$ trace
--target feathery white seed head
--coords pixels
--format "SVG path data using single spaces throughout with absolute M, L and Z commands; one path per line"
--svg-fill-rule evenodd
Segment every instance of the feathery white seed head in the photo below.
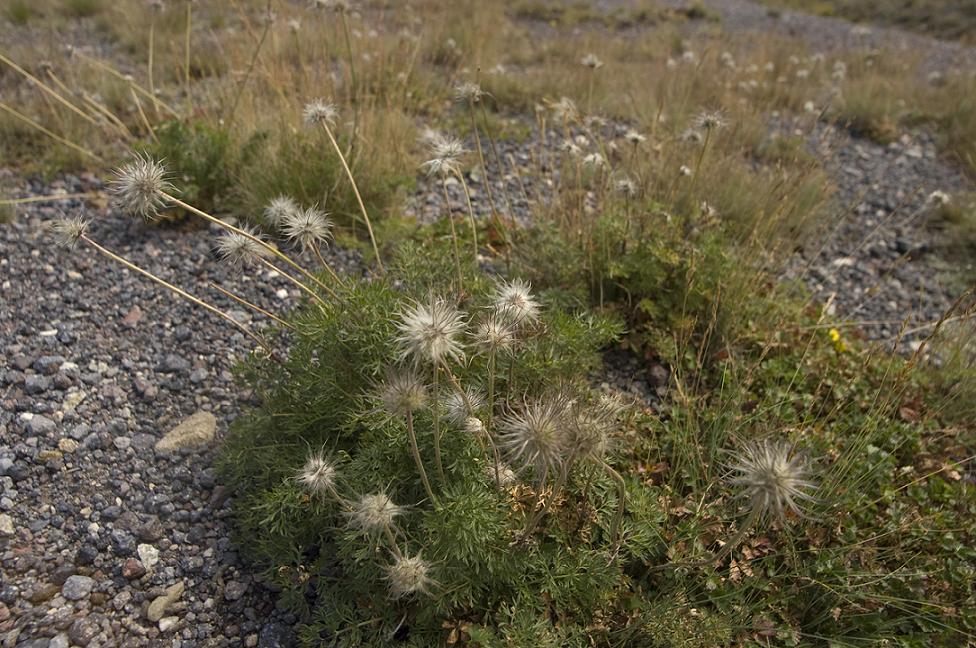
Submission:
M 467 102 L 478 103 L 484 94 L 481 88 L 477 83 L 469 82 L 464 82 L 455 86 L 454 93 L 455 99 L 460 102 Z
M 723 113 L 719 111 L 703 111 L 696 116 L 693 121 L 693 126 L 697 129 L 703 131 L 715 131 L 724 127 L 728 123 Z
M 311 495 L 319 495 L 334 491 L 337 472 L 334 465 L 320 452 L 309 455 L 305 463 L 299 471 L 297 476 L 298 480 Z
M 496 314 L 492 314 L 480 322 L 472 336 L 475 345 L 489 353 L 495 353 L 512 349 L 516 341 L 516 332 L 509 319 L 500 317 Z
M 551 107 L 555 118 L 561 121 L 567 122 L 579 120 L 580 114 L 575 102 L 566 97 L 563 97 Z
M 386 575 L 390 585 L 390 594 L 392 598 L 397 599 L 416 593 L 427 593 L 433 582 L 430 576 L 431 565 L 419 555 L 412 557 L 406 555 L 395 557 L 394 563 L 386 568 Z
M 332 236 L 332 230 L 333 224 L 326 214 L 313 206 L 303 210 L 297 209 L 287 214 L 284 219 L 281 226 L 282 232 L 286 239 L 299 245 L 302 250 L 317 248 L 322 245 L 328 243 Z
M 300 207 L 291 197 L 284 195 L 280 195 L 270 200 L 264 209 L 263 213 L 267 222 L 272 228 L 280 228 L 288 217 L 300 211 Z
M 732 468 L 735 474 L 731 480 L 732 485 L 743 487 L 743 496 L 749 499 L 752 509 L 764 517 L 773 516 L 783 519 L 788 510 L 802 516 L 800 502 L 815 500 L 807 491 L 816 488 L 816 484 L 808 478 L 809 472 L 804 459 L 794 452 L 794 447 L 789 443 L 764 440 L 746 445 L 741 452 L 735 454 Z
M 601 68 L 604 64 L 594 53 L 590 53 L 581 58 L 581 64 L 589 69 L 594 70 Z
M 567 415 L 571 402 L 567 395 L 556 393 L 541 397 L 532 401 L 526 401 L 520 409 L 511 411 L 499 420 L 499 444 L 508 456 L 509 461 L 519 464 L 526 468 L 533 468 L 541 476 L 563 464 L 568 455 L 567 438 Z
M 383 410 L 392 415 L 399 416 L 405 416 L 421 409 L 426 405 L 428 396 L 426 387 L 415 370 L 410 369 L 390 372 L 379 390 L 379 397 Z
M 539 319 L 540 307 L 531 292 L 531 284 L 517 278 L 509 282 L 499 282 L 495 292 L 493 302 L 496 313 L 516 326 L 534 323 Z
M 636 145 L 643 143 L 646 139 L 646 137 L 634 129 L 629 129 L 624 135 L 624 139 L 631 144 Z
M 474 416 L 485 407 L 485 396 L 479 391 L 469 385 L 464 388 L 463 394 L 453 390 L 449 391 L 443 398 L 442 402 L 448 421 L 459 427 L 464 427 L 470 417 Z
M 56 246 L 69 248 L 74 246 L 74 245 L 80 237 L 86 234 L 90 220 L 81 216 L 64 216 L 55 221 L 52 228 Z
M 217 247 L 217 254 L 224 260 L 236 266 L 248 265 L 267 255 L 269 251 L 256 241 L 243 234 L 231 231 L 227 231 L 218 238 Z M 257 236 L 255 232 L 251 230 L 244 230 L 253 236 Z
M 303 117 L 304 123 L 308 126 L 315 126 L 320 124 L 324 124 L 329 127 L 334 127 L 338 116 L 338 110 L 335 104 L 331 103 L 319 98 L 311 100 L 304 106 L 303 113 Z
M 478 418 L 473 416 L 466 419 L 463 428 L 466 433 L 475 437 L 480 437 L 486 434 L 486 425 Z
M 636 183 L 628 177 L 617 179 L 614 185 L 615 190 L 620 194 L 626 197 L 631 198 L 636 196 L 638 191 Z
M 428 176 L 445 176 L 460 174 L 460 158 L 466 152 L 461 140 L 434 132 L 428 139 L 429 145 L 430 158 L 420 166 Z
M 436 364 L 449 359 L 459 360 L 464 355 L 460 337 L 464 330 L 465 325 L 463 316 L 454 305 L 444 299 L 432 297 L 428 303 L 417 303 L 401 314 L 398 326 L 400 333 L 397 340 L 402 349 L 401 354 L 403 358 L 411 357 L 416 361 L 425 361 Z
M 167 179 L 167 173 L 164 166 L 147 155 L 137 155 L 133 160 L 125 164 L 116 171 L 116 176 L 110 187 L 116 204 L 123 212 L 140 215 L 148 219 L 154 218 L 165 204 L 165 200 L 160 194 L 164 192 L 169 193 L 175 189 Z
M 346 513 L 348 526 L 363 534 L 374 536 L 388 529 L 392 528 L 395 522 L 395 518 L 404 512 L 403 507 L 397 505 L 384 493 L 375 493 L 361 496 L 352 506 L 352 510 Z

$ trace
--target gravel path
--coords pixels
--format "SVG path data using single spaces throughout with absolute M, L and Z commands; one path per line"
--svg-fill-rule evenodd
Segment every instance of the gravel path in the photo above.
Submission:
M 290 646 L 292 619 L 275 611 L 273 598 L 241 564 L 229 525 L 229 493 L 216 483 L 212 466 L 216 444 L 246 397 L 232 384 L 231 366 L 251 345 L 242 334 L 137 275 L 82 248 L 72 252 L 53 250 L 47 228 L 60 209 L 73 213 L 82 207 L 77 202 L 32 206 L 11 225 L 0 227 L 0 406 L 0 645 L 36 648 L 77 646 Z M 92 228 L 94 238 L 113 250 L 196 293 L 214 295 L 208 284 L 213 280 L 278 312 L 297 302 L 296 291 L 278 277 L 240 274 L 213 260 L 213 232 L 151 226 L 111 213 L 99 213 Z M 33 184 L 23 193 L 76 192 L 98 188 L 91 180 L 66 179 L 48 186 Z M 182 448 L 164 449 L 156 443 L 190 416 L 195 429 Z M 251 316 L 218 294 L 211 300 L 245 321 Z

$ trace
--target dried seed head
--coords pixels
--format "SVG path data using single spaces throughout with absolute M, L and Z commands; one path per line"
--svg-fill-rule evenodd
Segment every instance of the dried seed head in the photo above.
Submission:
M 456 85 L 454 91 L 454 96 L 457 101 L 464 102 L 479 103 L 484 93 L 478 84 L 470 82 L 466 82 Z
M 624 139 L 630 143 L 636 146 L 642 143 L 646 140 L 646 137 L 635 130 L 631 129 L 624 134 Z
M 566 420 L 571 401 L 565 394 L 556 393 L 530 401 L 524 402 L 520 410 L 507 413 L 499 422 L 499 444 L 507 453 L 510 461 L 517 463 L 526 468 L 533 468 L 540 477 L 562 464 L 568 456 Z
M 263 212 L 266 220 L 269 225 L 274 228 L 280 228 L 289 217 L 300 211 L 300 206 L 290 197 L 283 194 L 272 199 L 265 207 Z
M 124 165 L 116 171 L 116 177 L 111 184 L 115 204 L 126 213 L 137 214 L 149 219 L 154 218 L 165 204 L 165 200 L 161 194 L 173 192 L 174 187 L 167 179 L 167 173 L 163 165 L 148 156 L 137 155 L 134 159 Z
M 323 99 L 313 99 L 304 106 L 303 113 L 303 120 L 307 126 L 315 126 L 320 124 L 324 124 L 329 127 L 334 127 L 338 116 L 338 110 L 335 104 L 328 102 Z
M 617 192 L 622 195 L 629 198 L 635 197 L 638 191 L 636 183 L 629 178 L 621 178 L 616 181 L 614 187 Z
M 460 158 L 466 152 L 462 142 L 458 139 L 434 132 L 429 138 L 429 146 L 430 158 L 420 166 L 428 176 L 438 176 L 445 177 L 451 175 L 456 175 L 460 173 Z
M 464 390 L 463 394 L 452 390 L 443 397 L 442 405 L 449 421 L 459 427 L 464 427 L 470 417 L 474 416 L 485 407 L 485 397 L 477 390 L 468 385 Z
M 486 432 L 486 425 L 478 418 L 473 416 L 466 419 L 463 428 L 465 432 L 472 436 L 477 437 L 483 436 Z
M 584 156 L 582 162 L 584 166 L 593 170 L 601 169 L 606 166 L 607 163 L 605 158 L 600 154 L 595 152 Z
M 503 488 L 508 488 L 518 483 L 518 478 L 515 472 L 509 467 L 502 462 L 497 468 L 497 474 L 499 485 Z M 484 475 L 494 484 L 496 477 L 496 467 L 492 464 L 486 464 L 484 467 Z
M 286 239 L 299 245 L 302 250 L 317 248 L 327 243 L 331 239 L 333 223 L 325 214 L 313 206 L 304 210 L 298 209 L 289 213 L 282 222 L 282 233 Z
M 320 495 L 326 493 L 334 493 L 335 489 L 336 470 L 333 464 L 326 459 L 322 453 L 310 454 L 302 468 L 298 472 L 297 479 L 311 495 Z
M 605 64 L 594 54 L 591 53 L 584 56 L 581 60 L 581 64 L 589 69 L 594 70 L 601 68 Z
M 394 526 L 395 518 L 404 512 L 403 508 L 393 503 L 391 499 L 384 493 L 375 493 L 361 496 L 352 506 L 352 510 L 346 513 L 348 526 L 365 535 L 375 536 Z
M 443 299 L 431 298 L 428 304 L 417 303 L 400 315 L 398 342 L 402 349 L 402 358 L 411 357 L 416 361 L 426 361 L 437 364 L 449 358 L 459 360 L 463 355 L 462 345 L 459 339 L 464 330 L 464 318 L 454 305 Z
M 723 128 L 727 122 L 723 113 L 719 111 L 703 111 L 697 115 L 693 121 L 693 124 L 696 129 L 704 131 L 714 131 Z
M 301 27 L 301 22 L 297 19 L 290 19 L 286 23 L 290 32 L 296 35 L 300 31 Z
M 490 353 L 496 353 L 509 350 L 513 347 L 516 341 L 516 333 L 512 323 L 494 314 L 480 322 L 472 337 L 476 346 Z
M 236 266 L 244 266 L 255 262 L 268 254 L 268 250 L 258 242 L 247 236 L 238 232 L 228 231 L 220 236 L 217 243 L 217 253 L 223 259 Z M 251 230 L 245 230 L 251 235 L 256 237 L 256 233 Z
M 703 137 L 700 131 L 693 128 L 689 128 L 682 132 L 679 138 L 683 141 L 693 143 L 700 143 L 703 141 Z
M 426 387 L 416 372 L 412 369 L 390 372 L 379 390 L 379 397 L 383 410 L 392 415 L 399 416 L 404 416 L 422 409 L 427 401 L 427 392 Z
M 494 306 L 496 313 L 516 326 L 533 323 L 538 320 L 540 309 L 538 302 L 533 297 L 530 284 L 520 279 L 515 279 L 509 282 L 502 282 L 497 286 L 494 296 Z
M 743 496 L 749 499 L 752 509 L 762 517 L 773 516 L 783 519 L 787 510 L 803 515 L 800 505 L 800 501 L 814 501 L 808 490 L 816 488 L 816 484 L 807 478 L 809 472 L 802 457 L 794 453 L 794 446 L 785 442 L 773 442 L 768 440 L 749 444 L 739 453 L 735 454 L 732 469 L 737 474 L 730 480 L 733 485 L 744 487 Z
M 414 593 L 427 593 L 433 582 L 429 575 L 431 567 L 429 563 L 423 560 L 420 555 L 411 557 L 405 555 L 396 557 L 394 564 L 386 567 L 386 575 L 390 585 L 390 596 L 395 599 L 404 597 Z
M 580 114 L 575 102 L 566 97 L 562 97 L 559 101 L 552 106 L 553 113 L 555 118 L 561 121 L 567 122 L 579 120 Z
M 86 234 L 90 220 L 81 216 L 63 216 L 56 221 L 52 227 L 56 245 L 68 248 L 73 247 L 79 238 Z
M 625 407 L 619 400 L 609 395 L 602 394 L 596 403 L 574 403 L 572 414 L 568 427 L 567 444 L 575 456 L 583 457 L 602 458 L 610 450 L 619 427 L 619 417 Z

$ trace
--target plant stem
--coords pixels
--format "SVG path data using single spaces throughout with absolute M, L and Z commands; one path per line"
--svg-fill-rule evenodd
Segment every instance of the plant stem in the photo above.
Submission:
M 446 182 L 446 176 L 442 176 L 442 187 L 444 195 L 447 212 L 447 217 L 450 223 L 453 245 L 454 258 L 458 284 L 457 290 L 459 294 L 463 293 L 463 281 L 460 260 L 460 256 L 458 239 L 453 217 L 451 212 L 450 199 Z
M 147 65 L 149 92 L 155 96 L 154 73 L 155 28 L 156 18 L 155 10 L 150 23 L 148 43 L 148 61 Z M 158 106 L 154 106 L 157 118 L 159 117 L 159 110 Z
M 192 103 L 190 95 L 190 48 L 192 20 L 192 0 L 186 0 L 186 27 L 184 41 L 184 90 L 186 97 L 188 112 L 192 112 Z
M 330 128 L 327 123 L 323 121 L 322 126 L 326 133 L 330 142 L 338 156 L 352 187 L 366 225 L 380 272 L 385 272 L 376 241 L 372 226 L 370 220 L 355 179 L 339 146 Z
M 501 223 L 496 204 L 495 203 L 482 146 L 479 130 L 477 126 L 476 115 L 474 104 L 474 99 L 469 99 L 469 110 L 472 130 L 475 141 L 482 173 L 482 178 L 495 226 L 500 231 L 502 231 Z M 498 171 L 501 172 L 500 166 Z M 470 198 L 468 200 L 470 206 Z
M 94 249 L 109 258 L 161 285 L 171 291 L 193 303 L 224 319 L 229 322 L 261 346 L 270 356 L 274 358 L 274 351 L 264 339 L 226 313 L 163 279 L 105 248 L 83 233 L 79 238 Z
M 352 136 L 350 140 L 349 155 L 351 156 L 355 148 L 356 141 L 358 136 L 359 108 L 356 98 L 358 93 L 358 86 L 354 59 L 350 35 L 347 22 L 346 11 L 340 11 L 341 20 L 340 20 L 343 32 L 349 60 L 350 74 L 350 88 L 349 95 L 350 103 L 354 106 L 353 115 L 353 127 Z
M 612 542 L 616 543 L 619 539 L 619 531 L 622 521 L 625 507 L 626 495 L 626 484 L 622 476 L 604 460 L 600 458 L 600 465 L 604 470 L 615 482 L 617 486 L 619 503 L 610 528 L 610 534 Z
M 473 249 L 474 259 L 477 260 L 478 250 L 477 229 L 475 216 L 469 190 L 462 174 L 459 170 L 457 174 L 465 195 L 468 211 L 473 240 Z
M 267 10 L 269 19 L 267 19 L 259 41 L 255 48 L 245 75 L 238 88 L 229 115 L 225 121 L 228 125 L 232 123 L 240 100 L 244 90 L 252 74 L 259 55 L 265 42 L 271 26 L 272 22 L 270 18 L 271 10 L 270 1 Z
M 17 118 L 27 123 L 52 139 L 72 149 L 98 161 L 104 164 L 105 160 L 102 157 L 80 146 L 53 132 L 26 116 L 2 102 L 0 102 L 0 108 L 8 112 Z
M 276 266 L 266 259 L 258 257 L 258 261 L 264 266 L 288 280 L 314 300 L 323 306 L 327 306 L 327 303 L 314 291 L 296 278 Z
M 421 478 L 423 484 L 428 496 L 435 505 L 437 503 L 437 499 L 433 492 L 425 469 L 422 462 L 414 426 L 412 413 L 408 411 L 406 415 L 406 422 L 408 434 L 411 446 L 411 450 Z
M 433 424 L 433 430 L 435 461 L 437 472 L 442 485 L 446 483 L 446 479 L 443 467 L 441 452 L 440 406 L 439 393 L 439 365 L 435 365 L 433 369 L 433 397 L 431 405 Z
M 211 281 L 211 286 L 226 296 L 236 301 L 241 304 L 250 308 L 274 321 L 284 327 L 293 330 L 297 330 L 294 326 L 276 315 L 237 295 L 225 289 L 216 283 Z

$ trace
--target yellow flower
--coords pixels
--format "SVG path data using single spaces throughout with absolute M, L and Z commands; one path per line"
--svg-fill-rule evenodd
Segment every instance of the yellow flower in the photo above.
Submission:
M 843 339 L 839 330 L 835 328 L 832 328 L 828 331 L 828 335 L 836 350 L 836 351 L 841 353 L 847 351 L 847 346 Z

